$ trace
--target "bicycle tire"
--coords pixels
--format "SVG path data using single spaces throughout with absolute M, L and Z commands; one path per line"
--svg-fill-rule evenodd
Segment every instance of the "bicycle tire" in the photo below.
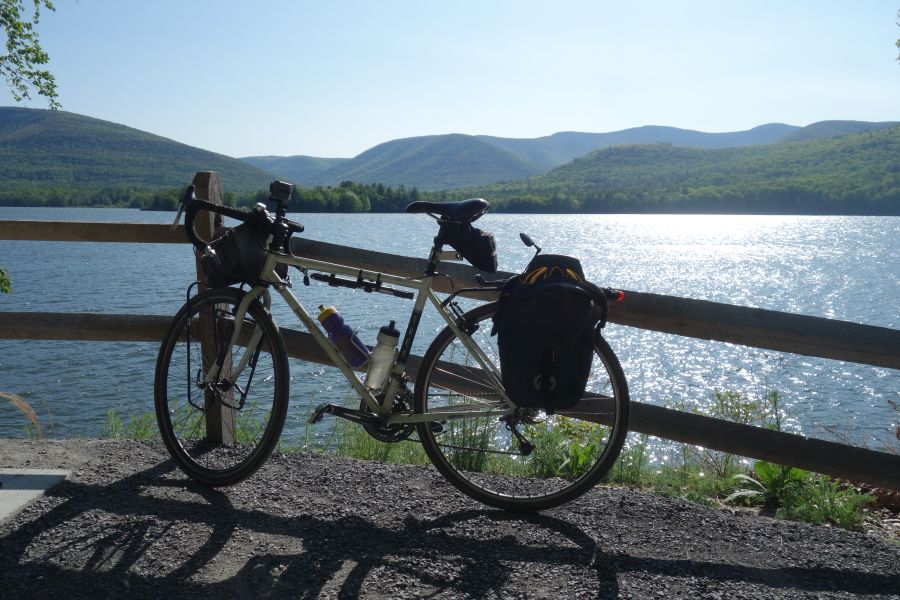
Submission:
M 204 387 L 203 381 L 212 362 L 230 343 L 234 315 L 245 293 L 235 288 L 213 288 L 205 291 L 190 299 L 176 314 L 161 345 L 157 361 L 154 386 L 155 411 L 162 440 L 173 460 L 188 476 L 202 484 L 215 487 L 235 484 L 247 478 L 262 466 L 277 444 L 285 421 L 289 397 L 289 370 L 284 343 L 271 317 L 259 301 L 251 302 L 243 322 L 240 342 L 248 345 L 257 327 L 262 336 L 252 349 L 239 345 L 228 349 L 221 373 L 215 382 Z M 230 371 L 246 352 L 257 353 L 234 380 L 229 379 Z M 222 414 L 215 419 L 216 408 Z
M 535 448 L 526 455 L 514 451 L 522 446 L 497 416 L 421 423 L 417 425 L 418 437 L 434 466 L 456 489 L 485 504 L 507 510 L 533 511 L 551 508 L 575 499 L 595 486 L 607 473 L 619 455 L 626 436 L 630 405 L 626 380 L 619 361 L 606 341 L 599 334 L 595 336 L 595 356 L 587 392 L 593 395 L 574 408 L 554 415 L 539 410 L 527 411 L 521 433 Z M 500 407 L 507 405 L 496 384 L 491 383 L 449 326 L 441 331 L 426 351 L 416 381 L 413 411 L 420 414 L 454 404 L 454 400 Z M 470 336 L 499 370 L 499 356 L 495 337 L 490 336 L 491 320 L 498 303 L 490 303 L 466 312 L 457 322 L 463 328 L 479 325 Z M 461 386 L 470 388 L 464 393 L 460 393 Z

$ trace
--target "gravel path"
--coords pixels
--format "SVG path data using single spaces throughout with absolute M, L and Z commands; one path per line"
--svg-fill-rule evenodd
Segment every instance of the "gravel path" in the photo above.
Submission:
M 567 506 L 531 516 L 519 516 L 488 509 L 458 494 L 430 468 L 396 466 L 315 455 L 276 455 L 251 480 L 219 492 L 194 485 L 172 466 L 160 443 L 83 440 L 36 442 L 0 439 L 0 467 L 68 468 L 74 471 L 68 480 L 0 525 L 0 598 L 219 598 L 654 598 L 900 598 L 900 546 L 861 534 L 722 511 L 625 490 L 599 488 Z

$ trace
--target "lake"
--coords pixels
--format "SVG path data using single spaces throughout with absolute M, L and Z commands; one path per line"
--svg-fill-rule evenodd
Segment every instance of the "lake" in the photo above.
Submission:
M 528 232 L 545 251 L 579 256 L 589 279 L 602 285 L 824 317 L 900 329 L 900 217 L 874 217 L 650 215 L 524 215 L 488 214 L 475 224 L 496 235 L 501 270 L 520 271 L 533 253 L 518 240 L 519 231 Z M 757 398 L 774 389 L 784 395 L 788 429 L 819 437 L 847 439 L 876 446 L 889 438 L 899 418 L 887 401 L 900 402 L 898 371 L 698 340 L 610 324 L 604 333 L 623 363 L 633 400 L 666 406 L 709 407 L 715 390 L 736 390 Z M 194 260 L 188 245 L 0 241 L 0 259 L 13 281 L 14 294 L 0 294 L 0 311 L 38 311 L 155 314 L 170 315 L 184 302 L 186 287 L 193 279 Z M 56 437 L 98 436 L 110 409 L 125 418 L 153 412 L 152 383 L 157 344 L 0 340 L 0 390 L 21 395 L 39 412 L 44 427 Z M 437 228 L 425 215 L 390 214 L 338 215 L 291 215 L 305 224 L 307 238 L 424 258 Z M 335 305 L 366 342 L 373 344 L 378 327 L 393 319 L 405 325 L 411 302 L 314 284 L 294 290 L 310 312 L 320 304 Z M 349 389 L 330 368 L 291 361 L 291 406 L 285 435 L 302 435 L 309 406 L 326 401 L 350 401 Z M 174 214 L 118 209 L 0 208 L 0 219 L 169 223 Z M 0 403 L 0 437 L 22 436 L 25 419 L 17 409 Z M 441 324 L 427 311 L 413 352 L 421 354 Z M 297 327 L 293 316 L 280 303 L 273 312 L 281 326 Z

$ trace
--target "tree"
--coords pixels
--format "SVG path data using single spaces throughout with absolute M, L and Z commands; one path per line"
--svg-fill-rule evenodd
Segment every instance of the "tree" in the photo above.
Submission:
M 0 71 L 6 79 L 9 88 L 16 102 L 31 98 L 32 90 L 48 99 L 49 108 L 55 109 L 59 108 L 55 78 L 48 70 L 39 68 L 49 62 L 49 56 L 41 46 L 34 26 L 38 24 L 41 10 L 46 9 L 54 12 L 55 8 L 51 0 L 32 0 L 34 7 L 29 19 L 25 11 L 25 0 L 0 0 L 0 23 L 6 36 L 6 54 L 0 57 Z
M 338 204 L 337 208 L 339 212 L 364 212 L 365 208 L 363 202 L 357 194 L 347 189 L 340 193 L 338 200 Z

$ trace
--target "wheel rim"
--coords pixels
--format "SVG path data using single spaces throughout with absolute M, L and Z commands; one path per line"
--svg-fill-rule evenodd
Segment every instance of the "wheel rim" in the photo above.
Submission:
M 527 411 L 514 425 L 522 437 L 535 447 L 525 456 L 518 437 L 497 416 L 442 422 L 419 431 L 438 468 L 460 489 L 484 502 L 505 507 L 547 507 L 564 502 L 587 490 L 606 472 L 618 453 L 623 431 L 621 398 L 627 394 L 613 373 L 619 367 L 608 363 L 602 353 L 596 351 L 586 394 L 588 398 L 566 414 L 549 414 L 540 410 Z M 479 364 L 456 336 L 444 334 L 427 365 L 427 386 L 424 381 L 417 399 L 418 409 L 424 412 L 466 404 L 502 405 L 502 392 L 484 373 Z M 492 309 L 487 308 L 473 315 L 480 325 L 472 337 L 492 362 L 500 368 L 496 337 L 490 336 Z
M 232 346 L 217 382 L 204 385 L 205 376 L 219 351 L 229 345 L 238 301 L 228 296 L 200 298 L 182 321 L 179 336 L 174 336 L 164 379 L 165 419 L 164 435 L 168 435 L 177 460 L 194 476 L 214 482 L 218 479 L 239 479 L 247 475 L 241 472 L 257 465 L 271 449 L 271 444 L 280 432 L 271 430 L 279 427 L 277 401 L 281 376 L 277 358 L 271 353 L 270 332 L 258 322 L 258 309 L 248 311 L 243 322 L 240 343 L 247 344 L 254 331 L 262 330 L 262 337 L 254 350 L 240 345 Z M 247 353 L 252 361 L 237 375 L 233 370 Z M 204 353 L 202 341 L 205 337 L 216 350 Z

